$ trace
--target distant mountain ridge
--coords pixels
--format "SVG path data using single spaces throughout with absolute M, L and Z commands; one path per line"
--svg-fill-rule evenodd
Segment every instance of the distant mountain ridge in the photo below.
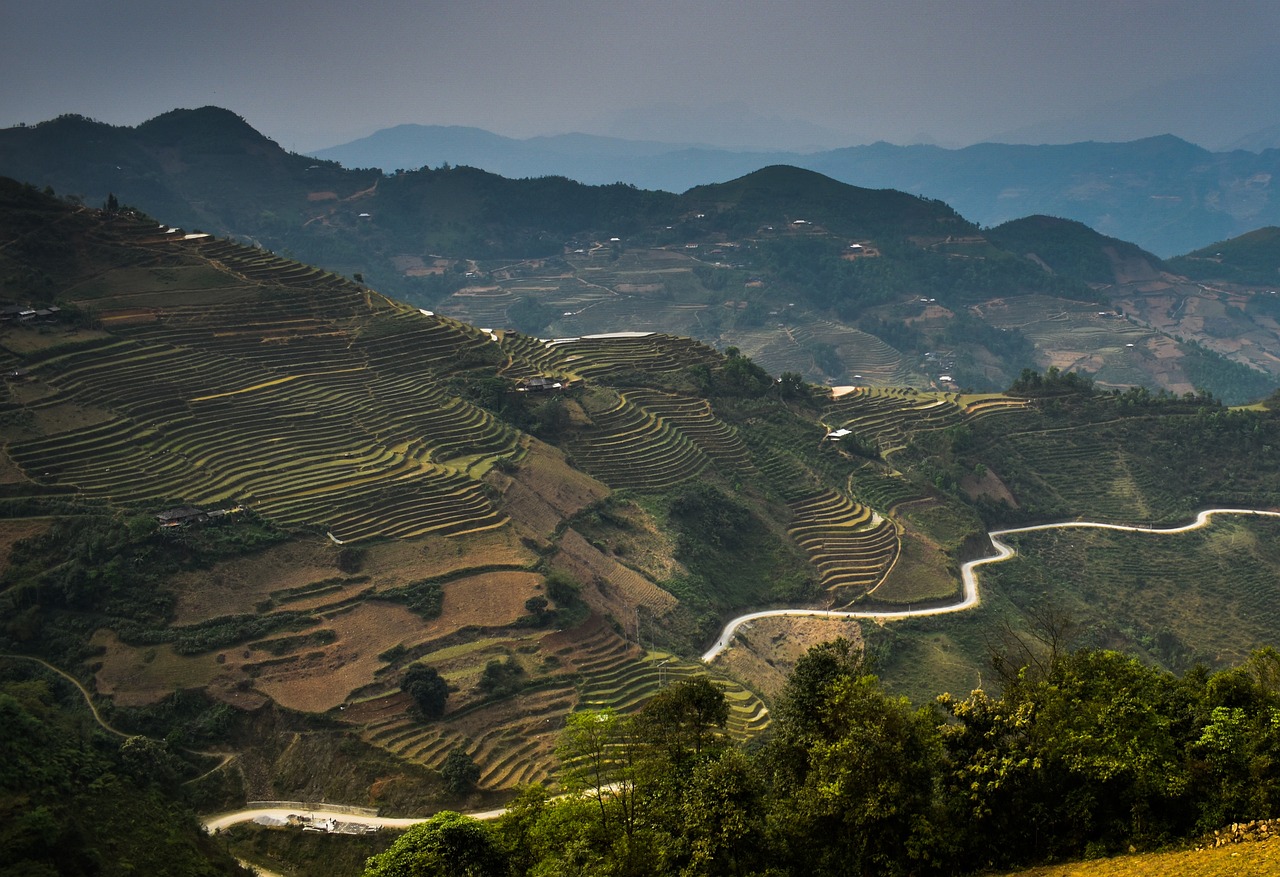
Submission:
M 1182 393 L 1202 388 L 1230 401 L 1255 401 L 1274 387 L 1276 338 L 1269 321 L 1270 301 L 1206 287 L 1166 272 L 1158 256 L 1068 219 L 1036 215 L 985 230 L 945 202 L 902 191 L 856 187 L 811 169 L 773 163 L 726 182 L 695 187 L 680 195 L 620 183 L 591 186 L 558 175 L 513 179 L 465 165 L 385 174 L 287 152 L 228 110 L 209 107 L 169 112 L 134 129 L 113 127 L 75 116 L 0 133 L 0 171 L 96 207 L 111 198 L 194 231 L 208 232 L 316 265 L 423 308 L 472 323 L 550 339 L 638 329 L 687 336 L 721 348 L 736 347 L 775 374 L 791 372 L 822 383 L 992 389 L 1007 387 L 1025 367 L 1053 365 L 1085 371 L 1107 387 L 1152 386 Z M 1145 143 L 1153 151 L 1195 156 L 1196 148 L 1170 137 Z M 1123 308 L 1148 328 L 1116 320 Z M 1190 348 L 1182 339 L 1205 344 L 1212 355 Z M 1027 147 L 1003 148 L 1025 157 Z
M 316 151 L 314 155 L 353 167 L 377 167 L 387 170 L 464 163 L 512 177 L 560 175 L 591 184 L 619 182 L 676 192 L 706 183 L 725 181 L 769 165 L 786 164 L 813 170 L 850 184 L 871 188 L 892 188 L 946 201 L 971 220 L 988 227 L 1031 213 L 1055 215 L 1080 221 L 1108 235 L 1132 241 L 1166 258 L 1264 225 L 1280 223 L 1280 208 L 1272 181 L 1280 172 L 1280 150 L 1213 152 L 1170 135 L 1117 143 L 1093 142 L 1042 146 L 984 143 L 959 149 L 879 143 L 818 152 L 754 152 L 577 135 L 519 140 L 484 131 L 433 126 L 399 126 L 347 144 Z

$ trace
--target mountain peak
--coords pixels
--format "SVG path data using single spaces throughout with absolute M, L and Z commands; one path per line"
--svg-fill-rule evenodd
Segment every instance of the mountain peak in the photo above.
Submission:
M 269 139 L 252 127 L 244 118 L 229 110 L 214 106 L 206 106 L 195 109 L 176 109 L 157 116 L 139 125 L 136 131 L 145 139 L 156 145 L 176 146 L 186 144 L 202 143 L 206 151 L 215 151 L 218 146 L 236 143 L 272 143 Z

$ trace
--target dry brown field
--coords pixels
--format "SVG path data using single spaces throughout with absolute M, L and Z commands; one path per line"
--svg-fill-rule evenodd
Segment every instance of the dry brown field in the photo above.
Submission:
M 557 565 L 568 570 L 579 581 L 595 581 L 600 588 L 608 587 L 628 605 L 645 608 L 655 616 L 663 617 L 678 605 L 677 599 L 642 575 L 601 552 L 571 527 L 560 539 L 560 552 L 556 558 Z
M 862 640 L 860 623 L 851 619 L 828 619 L 795 617 L 759 619 L 740 629 L 738 636 L 727 651 L 717 660 L 717 666 L 725 670 L 730 677 L 743 680 L 751 680 L 752 688 L 767 698 L 776 698 L 782 691 L 788 676 L 799 659 L 812 647 L 842 637 L 859 646 Z
M 1004 877 L 1276 877 L 1280 872 L 1280 839 L 1273 838 L 1267 841 L 1241 844 L 1210 849 L 1122 856 L 1085 862 L 1047 866 L 1011 873 Z
M 517 472 L 512 477 L 492 469 L 486 478 L 503 493 L 503 507 L 520 533 L 546 541 L 561 521 L 609 495 L 609 489 L 599 481 L 569 466 L 560 453 L 541 442 L 532 440 Z
M 327 619 L 323 626 L 336 632 L 339 637 L 334 643 L 308 650 L 296 659 L 266 670 L 255 682 L 255 686 L 282 706 L 306 712 L 323 712 L 343 704 L 351 692 L 374 681 L 375 673 L 387 664 L 378 656 L 400 642 L 420 641 L 421 619 L 403 606 L 379 601 L 368 601 Z
M 212 654 L 193 656 L 178 656 L 170 645 L 135 647 L 122 643 L 113 631 L 100 630 L 90 639 L 90 645 L 102 649 L 102 654 L 90 663 L 96 666 L 95 687 L 100 694 L 111 697 L 117 706 L 130 707 L 154 704 L 182 688 L 204 687 L 213 682 L 220 671 Z

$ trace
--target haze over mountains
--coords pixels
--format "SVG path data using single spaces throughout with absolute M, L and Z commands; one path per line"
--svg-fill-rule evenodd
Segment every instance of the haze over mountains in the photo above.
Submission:
M 465 127 L 402 125 L 312 154 L 351 167 L 376 167 L 388 172 L 447 164 L 472 166 L 510 177 L 560 175 L 589 184 L 628 183 L 643 188 L 679 192 L 704 183 L 725 181 L 769 165 L 786 164 L 817 171 L 840 181 L 868 188 L 891 188 L 945 201 L 971 220 L 987 227 L 1037 212 L 1081 221 L 1107 235 L 1133 241 L 1165 258 L 1266 225 L 1280 224 L 1280 205 L 1274 181 L 1280 178 L 1280 150 L 1213 152 L 1170 135 L 1125 142 L 1086 142 L 1058 145 L 979 144 L 955 150 L 929 145 L 900 146 L 884 143 L 818 151 L 746 151 L 575 134 L 517 139 Z
M 1266 235 L 1194 256 L 1183 274 L 1171 273 L 1156 255 L 1070 220 L 1029 217 L 984 230 L 942 201 L 893 190 L 851 186 L 810 170 L 779 164 L 677 194 L 619 184 L 590 186 L 557 175 L 513 179 L 462 165 L 386 174 L 288 153 L 230 111 L 208 107 L 168 112 L 131 130 L 73 117 L 0 132 L 0 172 L 100 204 L 110 196 L 181 224 L 267 248 L 364 281 L 381 291 L 481 326 L 514 327 L 546 338 L 639 329 L 691 336 L 720 347 L 737 346 L 775 374 L 791 371 L 825 383 L 1004 388 L 1028 365 L 1082 369 L 1109 387 L 1140 385 L 1182 393 L 1202 389 L 1234 402 L 1253 401 L 1271 391 L 1280 362 L 1280 332 L 1270 312 L 1275 258 Z M 1188 144 L 1165 137 L 1145 144 L 1175 155 L 1199 152 Z M 1099 307 L 1114 307 L 1130 321 L 1100 322 Z M 558 138 L 549 146 L 571 155 L 584 141 Z M 653 149 L 651 144 L 604 141 L 614 151 Z M 1246 287 L 1207 287 L 1202 281 L 1229 277 Z M 1103 163 L 1110 146 L 1092 145 Z M 994 179 L 997 168 L 975 163 Z

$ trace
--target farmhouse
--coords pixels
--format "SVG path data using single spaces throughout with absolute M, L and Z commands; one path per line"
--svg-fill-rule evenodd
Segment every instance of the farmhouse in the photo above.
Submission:
M 208 520 L 208 513 L 201 509 L 187 506 L 188 507 L 178 507 L 160 512 L 156 516 L 159 526 L 163 528 L 171 528 Z
M 536 376 L 519 381 L 517 385 L 517 390 L 523 392 L 547 392 L 563 389 L 563 384 L 558 381 L 553 381 L 547 378 L 540 376 Z

